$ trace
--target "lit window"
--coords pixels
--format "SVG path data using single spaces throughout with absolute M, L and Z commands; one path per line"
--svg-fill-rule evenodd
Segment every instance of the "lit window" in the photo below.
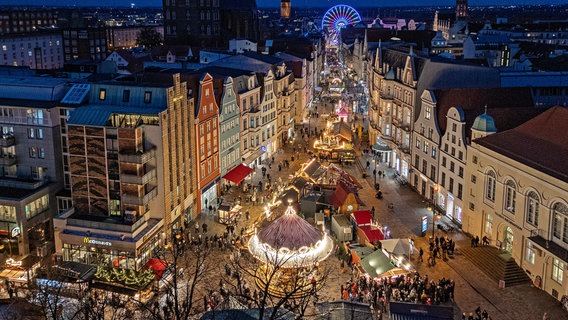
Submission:
M 509 180 L 506 184 L 505 197 L 505 209 L 511 213 L 515 213 L 516 198 L 516 194 L 515 185 L 513 181 Z
M 106 98 L 106 89 L 102 88 L 101 90 L 100 88 L 99 95 L 99 100 L 105 100 Z
M 539 200 L 538 196 L 535 192 L 531 192 L 528 194 L 527 201 L 527 212 L 526 221 L 531 224 L 535 226 L 538 226 L 539 204 Z
M 494 203 L 495 199 L 495 195 L 496 179 L 495 175 L 493 172 L 489 172 L 487 176 L 486 193 L 486 198 Z
M 562 284 L 563 280 L 563 275 L 565 267 L 565 264 L 561 261 L 560 260 L 555 258 L 553 263 L 552 270 L 552 279 L 557 282 L 557 283 Z

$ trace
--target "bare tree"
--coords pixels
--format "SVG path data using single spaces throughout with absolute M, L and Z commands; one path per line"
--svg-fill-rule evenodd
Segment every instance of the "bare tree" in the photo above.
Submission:
M 166 270 L 160 280 L 160 294 L 155 298 L 153 302 L 141 304 L 145 314 L 153 319 L 160 320 L 172 319 L 179 320 L 187 320 L 201 311 L 197 303 L 203 295 L 203 291 L 210 287 L 206 280 L 211 271 L 214 262 L 208 260 L 211 250 L 204 240 L 197 243 L 182 242 L 178 241 L 167 248 L 161 248 L 155 254 L 163 263 L 167 263 Z
M 285 313 L 285 309 L 293 312 L 298 317 L 304 319 L 310 309 L 318 300 L 317 292 L 325 283 L 330 272 L 315 261 L 296 261 L 302 268 L 289 268 L 287 264 L 288 260 L 293 258 L 289 256 L 277 255 L 270 258 L 266 256 L 266 261 L 272 261 L 272 264 L 264 264 L 247 252 L 241 254 L 237 254 L 230 267 L 234 270 L 233 277 L 227 281 L 232 287 L 232 292 L 242 301 L 246 302 L 249 307 L 257 308 L 259 313 L 259 319 L 277 319 Z

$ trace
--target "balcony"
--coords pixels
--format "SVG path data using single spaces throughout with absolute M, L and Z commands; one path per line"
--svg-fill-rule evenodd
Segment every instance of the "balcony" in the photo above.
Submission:
M 406 132 L 410 132 L 409 133 L 411 132 L 411 128 L 410 124 L 405 123 L 401 125 L 401 129 Z
M 118 157 L 119 161 L 127 163 L 142 164 L 144 164 L 148 162 L 156 156 L 156 149 L 157 148 L 153 147 L 143 152 L 135 152 L 131 153 L 127 152 L 121 152 Z
M 410 154 L 410 147 L 407 145 L 403 144 L 399 144 L 398 147 L 401 152 L 408 154 Z
M 0 137 L 0 147 L 9 147 L 15 145 L 15 137 L 13 136 L 8 135 Z
M 142 176 L 139 176 L 135 174 L 132 174 L 124 172 L 120 174 L 120 181 L 123 183 L 133 184 L 140 185 L 146 185 L 157 177 L 157 170 L 154 168 L 150 168 L 147 173 Z
M 0 155 L 0 165 L 4 166 L 8 166 L 15 165 L 17 161 L 17 159 L 15 155 L 9 155 L 3 154 L 5 155 Z
M 140 206 L 144 206 L 148 204 L 151 200 L 157 196 L 157 187 L 153 187 L 150 191 L 142 197 L 137 196 L 128 194 L 122 194 L 122 201 L 126 204 L 132 204 Z

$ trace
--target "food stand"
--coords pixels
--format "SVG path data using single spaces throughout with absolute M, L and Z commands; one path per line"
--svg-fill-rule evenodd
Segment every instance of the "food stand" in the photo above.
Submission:
M 237 216 L 238 216 L 241 211 L 242 207 L 239 205 L 233 205 L 229 203 L 224 202 L 219 205 L 218 212 L 218 219 L 219 223 L 226 224 L 232 224 L 236 223 Z

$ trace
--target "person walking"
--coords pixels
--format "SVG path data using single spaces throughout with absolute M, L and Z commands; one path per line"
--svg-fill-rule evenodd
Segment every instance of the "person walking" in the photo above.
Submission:
M 419 257 L 418 261 L 421 262 L 423 262 L 423 257 L 424 251 L 422 247 L 419 250 Z

